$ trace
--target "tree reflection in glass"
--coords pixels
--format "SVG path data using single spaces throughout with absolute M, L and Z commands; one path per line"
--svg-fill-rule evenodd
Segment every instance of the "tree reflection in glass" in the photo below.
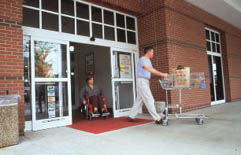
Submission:
M 48 78 L 55 78 L 62 77 L 62 75 L 67 75 L 62 73 L 62 66 L 63 68 L 61 61 L 63 52 L 62 54 L 62 51 L 61 44 L 55 43 L 46 42 L 42 41 L 35 41 L 34 44 L 35 44 L 34 48 L 35 54 L 35 77 Z

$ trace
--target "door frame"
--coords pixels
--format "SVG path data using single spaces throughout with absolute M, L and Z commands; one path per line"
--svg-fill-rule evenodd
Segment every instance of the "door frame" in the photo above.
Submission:
M 226 102 L 226 97 L 224 77 L 223 67 L 222 52 L 222 42 L 221 38 L 220 34 L 221 36 L 220 32 L 214 30 L 206 27 L 205 30 L 209 30 L 211 32 L 217 33 L 219 35 L 220 45 L 220 53 L 216 53 L 209 51 L 207 51 L 207 55 L 209 56 L 210 54 L 212 61 L 212 70 L 213 68 L 213 59 L 214 55 L 216 57 L 220 57 L 221 63 L 222 77 L 223 89 L 224 99 L 222 100 L 217 100 L 216 93 L 216 88 L 214 85 L 214 89 L 215 101 L 211 101 L 211 105 L 213 105 L 222 104 Z M 214 73 L 213 75 L 209 75 L 213 77 L 213 82 L 215 85 L 215 80 Z M 210 44 L 211 48 L 212 50 L 212 44 Z M 211 38 L 211 35 L 210 36 Z
M 130 111 L 132 107 L 124 109 L 116 110 L 116 104 L 115 87 L 115 82 L 125 82 L 123 81 L 133 82 L 133 105 L 135 102 L 136 96 L 136 92 L 135 75 L 136 57 L 137 51 L 133 50 L 128 50 L 119 48 L 115 48 L 111 47 L 110 50 L 110 57 L 111 77 L 112 89 L 113 107 L 113 114 L 114 118 L 119 117 L 128 116 Z M 114 70 L 113 57 L 113 53 L 114 51 L 131 54 L 131 58 L 132 66 L 131 64 L 132 72 L 132 78 L 128 79 L 120 78 L 114 78 Z
M 139 43 L 137 39 L 137 45 L 134 45 L 123 43 L 98 39 L 97 38 L 95 42 L 89 40 L 89 37 L 80 36 L 76 36 L 71 34 L 61 33 L 63 32 L 57 32 L 46 30 L 41 29 L 37 28 L 33 28 L 24 26 L 22 27 L 23 31 L 23 35 L 29 37 L 31 42 L 32 38 L 40 38 L 44 39 L 45 38 L 49 38 L 48 40 L 52 41 L 67 42 L 68 42 L 68 48 L 70 44 L 70 42 L 73 42 L 85 44 L 98 46 L 102 46 L 109 47 L 110 49 L 110 55 L 113 48 L 114 49 L 121 51 L 128 51 L 133 53 L 134 56 L 135 54 L 135 65 L 136 67 L 137 59 L 139 56 L 138 47 L 139 49 Z M 25 121 L 25 127 L 26 125 L 25 131 L 29 131 L 33 130 L 33 118 L 32 121 Z M 72 110 L 70 110 L 71 120 L 72 122 Z M 112 88 L 112 97 L 114 98 L 113 90 Z M 138 32 L 138 29 L 137 25 L 136 24 L 137 32 Z M 122 115 L 118 115 L 115 117 L 119 117 Z M 71 104 L 69 107 L 71 106 L 72 109 L 72 101 Z M 136 34 L 138 39 L 138 33 L 137 33 Z M 67 48 L 69 54 L 69 47 L 68 49 Z M 33 89 L 34 88 L 31 88 L 31 92 Z M 32 73 L 32 69 L 31 67 L 31 71 Z M 125 115 L 126 116 L 128 113 L 125 114 Z M 60 125 L 58 126 L 62 126 L 64 125 Z M 112 64 L 109 66 L 111 67 Z M 70 55 L 69 58 L 70 60 Z M 135 74 L 134 77 L 135 79 Z M 71 82 L 70 85 L 71 87 Z M 112 59 L 111 62 L 112 63 Z
M 72 109 L 71 94 L 71 90 L 70 67 L 70 60 L 69 45 L 69 41 L 66 41 L 54 39 L 49 39 L 38 37 L 32 36 L 31 39 L 31 85 L 32 111 L 32 130 L 38 130 L 55 127 L 58 127 L 72 124 Z M 55 118 L 51 118 L 39 120 L 36 120 L 36 100 L 35 83 L 38 82 L 67 82 L 68 108 L 68 116 L 62 116 Z M 65 78 L 36 78 L 35 75 L 35 69 L 34 46 L 34 41 L 44 41 L 49 42 L 62 44 L 66 45 L 66 51 L 67 57 L 66 55 L 67 61 L 67 77 Z M 61 115 L 63 109 L 62 106 L 64 105 L 60 104 L 59 105 L 59 111 Z

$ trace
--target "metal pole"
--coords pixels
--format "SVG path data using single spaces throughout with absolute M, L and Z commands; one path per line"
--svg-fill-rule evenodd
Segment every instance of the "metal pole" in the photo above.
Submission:
M 179 89 L 179 109 L 180 115 L 182 112 L 182 108 L 181 95 L 181 89 Z
M 168 119 L 168 103 L 169 105 L 168 100 L 168 91 L 166 89 L 166 104 L 165 108 L 166 114 L 165 112 L 166 118 L 167 121 Z

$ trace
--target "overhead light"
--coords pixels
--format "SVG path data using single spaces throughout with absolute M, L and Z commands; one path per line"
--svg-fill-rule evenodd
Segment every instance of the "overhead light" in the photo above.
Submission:
M 70 52 L 74 52 L 74 46 L 70 46 L 69 49 Z

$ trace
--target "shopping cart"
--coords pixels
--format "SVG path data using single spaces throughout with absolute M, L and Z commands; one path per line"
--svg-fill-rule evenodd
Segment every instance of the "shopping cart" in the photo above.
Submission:
M 206 88 L 205 79 L 204 73 L 191 73 L 189 78 L 188 76 L 188 83 L 183 77 L 183 75 L 177 74 L 172 74 L 167 78 L 159 80 L 162 88 L 164 89 L 166 93 L 165 112 L 165 121 L 164 119 L 162 125 L 167 126 L 168 124 L 169 117 L 181 118 L 185 119 L 189 119 L 193 118 L 195 119 L 197 124 L 200 125 L 201 125 L 204 123 L 204 119 L 207 118 L 204 114 L 183 114 L 182 111 L 182 90 L 190 90 L 193 88 Z M 168 91 L 170 90 L 178 90 L 179 92 L 179 103 L 175 105 L 171 104 L 168 103 Z M 170 114 L 168 113 L 168 109 L 172 109 L 174 108 L 178 109 L 178 112 L 174 114 Z M 180 82 L 184 81 L 184 85 L 180 84 Z M 179 83 L 180 85 L 176 84 Z

